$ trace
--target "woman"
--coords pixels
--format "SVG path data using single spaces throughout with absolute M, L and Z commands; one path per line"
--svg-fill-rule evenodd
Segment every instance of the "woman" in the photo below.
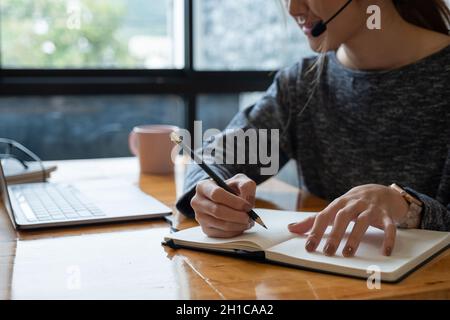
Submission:
M 282 164 L 296 158 L 301 180 L 311 193 L 332 201 L 325 209 L 313 217 L 288 226 L 290 232 L 307 235 L 306 250 L 315 252 L 329 224 L 333 226 L 324 248 L 325 255 L 334 255 L 350 222 L 355 222 L 341 254 L 348 257 L 355 255 L 359 244 L 368 227 L 373 226 L 384 230 L 385 236 L 382 252 L 389 256 L 394 248 L 397 226 L 450 231 L 450 38 L 448 34 L 449 10 L 443 0 L 389 0 L 353 0 L 328 26 L 328 30 L 316 38 L 311 35 L 312 27 L 319 21 L 325 21 L 346 4 L 347 0 L 292 0 L 287 2 L 289 11 L 307 36 L 311 48 L 320 53 L 321 58 L 307 58 L 293 66 L 278 73 L 273 84 L 260 101 L 234 118 L 228 128 L 255 129 L 280 129 L 279 151 Z M 178 209 L 187 215 L 195 216 L 205 233 L 212 237 L 233 237 L 254 226 L 245 213 L 254 205 L 256 185 L 269 177 L 260 175 L 257 165 L 215 165 L 216 169 L 240 195 L 235 196 L 218 187 L 195 166 L 190 167 L 186 180 L 186 193 L 177 204 Z M 369 16 L 366 12 L 370 5 L 377 5 L 381 10 L 381 29 L 370 30 L 366 23 Z M 210 148 L 215 142 L 209 142 L 204 148 Z

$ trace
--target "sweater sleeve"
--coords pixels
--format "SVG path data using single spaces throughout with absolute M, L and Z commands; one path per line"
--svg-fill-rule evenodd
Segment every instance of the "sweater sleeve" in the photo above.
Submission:
M 450 149 L 449 149 L 441 180 L 435 197 L 418 192 L 412 189 L 409 189 L 415 196 L 423 202 L 424 206 L 422 210 L 421 227 L 422 229 L 426 229 L 440 231 L 450 231 Z
M 291 91 L 295 90 L 299 71 L 299 64 L 278 72 L 272 84 L 263 97 L 253 106 L 237 114 L 225 130 L 218 134 L 211 136 L 203 145 L 202 150 L 197 150 L 197 155 L 200 151 L 204 161 L 221 177 L 227 179 L 241 172 L 257 183 L 261 183 L 278 172 L 280 168 L 286 164 L 293 155 L 292 145 L 295 137 L 292 133 L 290 122 L 292 103 L 291 99 L 297 95 Z M 188 165 L 184 186 L 184 193 L 175 206 L 182 213 L 193 218 L 194 212 L 189 203 L 195 194 L 195 187 L 197 182 L 208 177 L 196 164 L 192 163 Z M 239 140 L 236 136 L 237 132 L 246 134 L 244 139 Z M 256 131 L 257 136 L 255 141 L 253 135 Z M 227 157 L 232 153 L 232 161 Z M 264 136 L 262 139 L 260 133 Z

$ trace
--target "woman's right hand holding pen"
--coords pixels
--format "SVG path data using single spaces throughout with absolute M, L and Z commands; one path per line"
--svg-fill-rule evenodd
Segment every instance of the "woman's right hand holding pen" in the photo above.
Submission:
M 254 222 L 249 216 L 247 212 L 253 208 L 255 203 L 256 183 L 244 174 L 238 174 L 224 182 L 238 195 L 234 195 L 220 187 L 211 179 L 201 181 L 197 184 L 195 196 L 191 199 L 191 205 L 195 212 L 195 217 L 205 234 L 211 237 L 224 238 L 236 237 L 254 226 Z

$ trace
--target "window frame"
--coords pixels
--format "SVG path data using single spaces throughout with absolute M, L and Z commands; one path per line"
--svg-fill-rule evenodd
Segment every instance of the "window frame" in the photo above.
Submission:
M 197 96 L 201 94 L 216 94 L 249 92 L 266 90 L 272 82 L 275 74 L 275 70 L 257 71 L 199 71 L 194 68 L 194 51 L 193 0 L 184 0 L 184 51 L 185 65 L 183 69 L 25 69 L 4 69 L 0 62 L 0 96 L 12 96 L 35 95 L 44 96 L 57 95 L 138 94 L 173 94 L 181 96 L 184 100 L 186 109 L 185 124 L 187 129 L 193 132 L 193 124 L 196 119 Z

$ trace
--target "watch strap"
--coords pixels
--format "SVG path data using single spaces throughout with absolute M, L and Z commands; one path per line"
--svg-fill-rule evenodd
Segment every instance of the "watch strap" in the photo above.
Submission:
M 417 228 L 420 226 L 422 209 L 423 209 L 423 204 L 415 194 L 415 192 L 411 192 L 409 188 L 407 188 L 395 183 L 393 183 L 390 187 L 400 193 L 407 203 L 409 204 L 409 208 L 405 218 L 397 222 L 397 227 L 407 229 Z

